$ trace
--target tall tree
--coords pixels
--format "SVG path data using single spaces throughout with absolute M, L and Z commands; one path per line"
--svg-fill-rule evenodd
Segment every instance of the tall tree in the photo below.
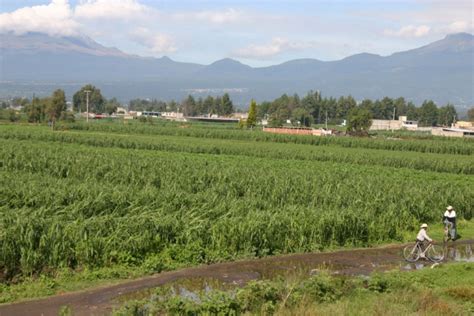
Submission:
M 428 126 L 436 126 L 438 121 L 438 109 L 436 105 L 433 101 L 429 100 L 425 100 L 419 109 L 419 121 L 421 125 Z
M 246 123 L 246 124 L 248 128 L 252 128 L 256 125 L 257 121 L 257 105 L 255 100 L 252 100 L 250 104 L 248 116 Z
M 381 118 L 384 119 L 389 120 L 393 119 L 394 109 L 396 110 L 394 103 L 394 102 L 391 98 L 387 97 L 385 97 L 380 101 L 381 111 Z
M 196 102 L 193 96 L 192 95 L 188 95 L 188 96 L 182 103 L 182 110 L 185 116 L 195 116 L 196 114 Z
M 347 132 L 358 135 L 362 135 L 367 133 L 371 125 L 371 113 L 366 109 L 358 107 L 354 107 L 356 108 L 351 109 L 348 115 L 347 128 Z
M 222 97 L 222 107 L 221 105 L 222 112 L 219 114 L 224 115 L 229 115 L 233 113 L 234 111 L 234 107 L 231 99 L 228 93 L 225 93 Z
M 257 105 L 257 118 L 262 119 L 266 118 L 269 114 L 269 110 L 271 106 L 271 102 L 265 101 Z
M 78 91 L 73 95 L 73 106 L 75 111 L 79 111 L 84 112 L 86 111 L 86 107 L 87 99 L 85 91 L 90 91 L 89 96 L 89 112 L 96 113 L 103 113 L 105 109 L 104 110 L 105 103 L 105 99 L 102 95 L 100 90 L 94 86 L 89 84 L 84 86 Z
M 65 94 L 63 90 L 59 89 L 54 91 L 52 95 L 49 103 L 46 109 L 46 113 L 50 121 L 54 123 L 54 122 L 60 118 L 62 112 L 66 111 L 67 107 Z
M 396 109 L 396 119 L 400 116 L 406 116 L 407 114 L 407 105 L 406 100 L 402 97 L 400 97 L 394 100 L 394 104 Z
M 210 95 L 206 97 L 203 102 L 203 114 L 208 114 L 212 113 L 214 105 L 214 98 Z
M 349 95 L 348 97 L 344 97 L 342 96 L 338 99 L 337 103 L 336 118 L 341 119 L 345 119 L 350 111 L 354 108 L 355 108 L 357 104 L 355 100 L 352 96 Z
M 444 125 L 445 126 L 449 126 L 454 122 L 457 120 L 457 113 L 455 107 L 451 104 L 446 104 L 448 105 L 439 108 L 438 111 L 438 124 Z
M 413 120 L 415 121 L 419 119 L 419 112 L 414 103 L 410 101 L 407 103 L 406 110 L 406 115 L 408 120 Z
M 27 117 L 29 122 L 34 123 L 38 123 L 43 121 L 46 117 L 46 109 L 49 102 L 49 98 L 40 99 L 36 97 L 34 97 L 29 105 L 25 107 Z

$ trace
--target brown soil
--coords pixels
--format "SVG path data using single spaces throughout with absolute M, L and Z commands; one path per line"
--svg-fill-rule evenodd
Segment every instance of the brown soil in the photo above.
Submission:
M 279 256 L 209 265 L 162 273 L 112 286 L 96 288 L 85 291 L 64 294 L 47 298 L 6 305 L 0 305 L 0 316 L 33 315 L 57 315 L 61 307 L 69 306 L 74 315 L 99 315 L 110 314 L 121 298 L 132 295 L 137 292 L 171 283 L 179 280 L 195 278 L 210 278 L 237 285 L 244 284 L 250 280 L 294 273 L 317 273 L 321 269 L 327 269 L 334 274 L 351 275 L 365 275 L 375 271 L 385 271 L 390 269 L 399 268 L 408 270 L 421 267 L 408 265 L 401 257 L 401 245 L 378 248 L 349 250 L 326 253 L 313 253 Z M 453 243 L 451 247 L 462 247 L 466 249 L 462 254 L 447 260 L 460 260 L 473 261 L 471 247 L 474 243 L 474 239 L 467 241 Z M 469 252 L 467 259 L 461 259 Z

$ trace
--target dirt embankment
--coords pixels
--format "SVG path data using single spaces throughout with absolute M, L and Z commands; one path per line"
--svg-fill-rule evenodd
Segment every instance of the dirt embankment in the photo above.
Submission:
M 0 316 L 46 315 L 57 315 L 61 307 L 69 306 L 74 315 L 100 315 L 109 314 L 117 304 L 118 298 L 143 290 L 164 285 L 178 280 L 194 278 L 210 278 L 237 285 L 244 284 L 252 279 L 267 278 L 277 275 L 285 275 L 298 272 L 311 274 L 322 268 L 328 269 L 335 274 L 346 274 L 351 275 L 368 274 L 375 271 L 383 271 L 396 268 L 407 269 L 407 270 L 420 268 L 420 265 L 409 265 L 404 262 L 400 255 L 401 246 L 391 246 L 389 247 L 340 251 L 328 253 L 312 253 L 281 256 L 209 265 L 162 273 L 112 286 L 91 289 L 86 291 L 77 292 L 36 300 L 6 305 L 0 305 Z M 472 247 L 474 247 L 474 240 L 453 243 L 450 249 L 447 249 L 448 260 L 467 261 L 474 261 L 472 254 Z

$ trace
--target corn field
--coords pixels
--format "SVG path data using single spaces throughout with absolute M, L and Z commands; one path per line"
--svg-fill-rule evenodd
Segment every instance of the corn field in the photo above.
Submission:
M 128 128 L 118 125 L 92 124 L 90 129 L 70 127 L 68 131 L 52 132 L 44 127 L 0 125 L 0 271 L 11 279 L 16 275 L 30 275 L 57 268 L 101 267 L 117 264 L 137 265 L 151 256 L 162 256 L 179 263 L 188 264 L 206 263 L 246 256 L 261 256 L 282 253 L 316 251 L 332 246 L 354 245 L 362 246 L 381 241 L 400 240 L 404 231 L 416 229 L 420 222 L 438 222 L 446 205 L 455 205 L 459 216 L 470 220 L 474 212 L 473 167 L 473 141 L 412 140 L 395 142 L 367 139 L 317 138 L 313 141 L 300 141 L 291 137 L 259 139 L 260 133 L 220 128 L 206 130 L 200 127 L 183 129 L 178 126 L 152 126 Z M 180 134 L 184 129 L 189 135 Z

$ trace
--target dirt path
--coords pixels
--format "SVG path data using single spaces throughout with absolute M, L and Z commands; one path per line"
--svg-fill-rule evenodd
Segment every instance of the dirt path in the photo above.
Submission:
M 401 245 L 380 248 L 375 248 L 340 251 L 328 253 L 314 253 L 289 255 L 209 265 L 162 273 L 112 286 L 97 288 L 85 291 L 69 293 L 42 299 L 6 305 L 0 305 L 0 316 L 41 315 L 57 315 L 62 306 L 69 306 L 75 315 L 99 315 L 110 314 L 116 305 L 119 298 L 136 292 L 155 287 L 179 280 L 194 278 L 210 278 L 237 285 L 244 284 L 250 280 L 294 273 L 314 273 L 322 267 L 330 270 L 335 274 L 347 274 L 351 275 L 368 274 L 375 271 L 383 271 L 396 268 L 409 269 L 420 268 L 408 265 L 400 258 Z M 472 248 L 474 248 L 474 240 L 470 240 L 451 244 L 455 247 L 448 249 L 449 260 L 464 261 L 474 261 L 472 254 Z

